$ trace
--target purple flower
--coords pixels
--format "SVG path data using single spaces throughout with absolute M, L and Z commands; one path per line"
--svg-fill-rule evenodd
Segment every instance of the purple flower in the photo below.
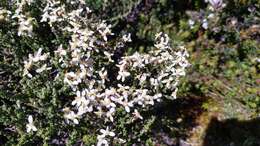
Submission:
M 209 0 L 209 2 L 215 9 L 219 9 L 218 8 L 222 7 L 223 1 L 224 0 Z

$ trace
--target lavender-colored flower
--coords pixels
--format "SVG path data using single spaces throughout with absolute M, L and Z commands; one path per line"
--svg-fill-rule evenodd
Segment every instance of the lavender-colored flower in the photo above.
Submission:
M 224 0 L 209 0 L 209 2 L 215 9 L 219 9 L 218 8 L 222 7 L 223 1 Z
M 256 9 L 254 6 L 250 6 L 249 5 L 248 10 L 250 13 L 254 13 Z

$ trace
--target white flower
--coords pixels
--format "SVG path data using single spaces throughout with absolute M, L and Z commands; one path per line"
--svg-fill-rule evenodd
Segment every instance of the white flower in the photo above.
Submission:
M 154 78 L 150 78 L 150 84 L 153 86 L 158 86 L 159 84 L 159 80 Z
M 163 94 L 159 93 L 157 95 L 156 93 L 153 97 L 155 101 L 156 100 L 159 102 L 161 99 L 162 95 Z
M 30 78 L 32 78 L 32 76 L 29 72 L 30 68 L 31 70 L 32 64 L 32 59 L 29 59 L 29 61 L 24 61 L 24 65 L 23 76 L 27 76 L 26 75 Z
M 98 141 L 97 146 L 109 146 L 108 141 L 105 139 L 98 139 Z
M 37 131 L 37 129 L 34 125 L 33 122 L 33 118 L 30 114 L 28 117 L 28 124 L 26 124 L 26 130 L 28 134 L 30 131 Z
M 41 21 L 39 22 L 47 22 L 47 20 L 50 16 L 49 13 L 46 12 L 41 15 L 42 17 Z
M 110 108 L 108 112 L 106 112 L 106 117 L 107 117 L 105 120 L 107 121 L 109 119 L 112 122 L 114 121 L 113 115 L 114 115 L 115 112 L 115 108 Z M 107 118 L 109 118 L 107 119 Z
M 87 12 L 87 13 L 91 13 L 92 11 L 89 7 L 85 7 L 85 8 Z M 81 0 L 79 1 L 83 4 L 85 4 L 85 0 Z
M 85 96 L 85 94 L 86 96 L 85 91 L 79 92 L 81 91 L 77 91 L 76 93 L 77 95 L 74 100 L 73 100 L 71 104 L 73 105 L 77 105 L 75 106 L 80 107 L 81 105 L 86 106 L 89 104 L 89 100 L 86 100 Z
M 124 86 L 120 84 L 116 85 L 118 86 L 117 92 L 121 95 L 116 96 L 121 98 L 115 98 L 113 97 L 110 99 L 116 102 L 118 102 L 123 99 L 128 98 L 129 94 L 131 93 L 130 88 L 129 86 L 125 86 L 124 84 Z
M 208 23 L 206 19 L 203 19 L 202 26 L 204 29 L 208 29 Z
M 94 112 L 100 119 L 104 113 L 101 107 L 97 107 L 98 111 Z
M 256 58 L 256 62 L 260 63 L 260 58 Z
M 163 50 L 170 47 L 168 46 L 169 40 L 169 38 L 167 34 L 163 34 L 161 31 L 160 33 L 156 34 L 155 39 L 157 40 L 155 45 L 154 46 L 159 49 Z
M 81 116 L 87 112 L 92 112 L 93 110 L 93 106 L 83 105 L 79 106 L 78 109 L 77 116 Z
M 117 80 L 121 80 L 123 83 L 125 80 L 125 78 L 131 75 L 130 73 L 124 70 L 120 70 L 118 73 Z
M 11 11 L 1 8 L 0 9 L 0 22 L 4 20 L 4 21 L 8 21 L 9 18 L 12 13 Z
M 109 62 L 114 62 L 114 60 L 112 60 L 112 55 L 114 55 L 106 51 L 103 52 L 106 57 L 108 58 Z
M 176 89 L 172 92 L 171 96 L 174 100 L 175 99 L 177 98 L 177 94 L 178 88 L 174 88 Z
M 162 32 L 157 33 L 155 35 L 155 39 L 158 39 L 162 34 Z
M 195 21 L 194 21 L 190 19 L 189 18 L 188 23 L 191 29 L 195 28 L 194 27 Z
M 139 76 L 138 77 L 139 80 L 141 84 L 145 82 L 148 76 L 149 78 L 150 74 L 146 73 L 144 73 Z
M 29 59 L 28 61 L 24 61 L 24 65 L 23 76 L 27 75 L 30 78 L 32 78 L 32 76 L 29 72 L 29 71 L 32 67 L 34 63 L 38 63 L 37 62 L 46 60 L 49 54 L 47 53 L 41 54 L 42 50 L 42 48 L 39 48 L 37 52 L 33 54 L 35 55 L 34 56 L 31 54 L 29 54 Z M 51 68 L 52 67 L 47 67 L 47 65 L 45 64 L 43 65 L 35 71 L 38 73 L 40 73 L 45 70 L 50 70 Z
M 31 36 L 32 34 L 33 29 L 32 20 L 34 19 L 30 18 L 26 18 L 25 16 L 21 15 L 19 17 L 18 15 L 19 22 L 20 26 L 19 24 L 18 31 L 18 36 L 26 35 Z
M 45 54 L 41 54 L 42 50 L 42 48 L 39 48 L 37 52 L 34 54 L 33 59 L 32 57 L 33 62 L 43 61 L 47 59 L 48 55 L 49 54 L 43 53 Z
M 110 131 L 108 126 L 107 128 L 106 126 L 106 130 L 102 129 L 100 131 L 101 135 L 98 135 L 97 139 L 103 139 L 108 136 L 113 137 L 115 136 L 115 133 Z
M 137 52 L 136 52 L 131 56 L 129 56 L 129 60 L 130 59 L 132 63 L 132 67 L 137 68 L 135 67 L 142 68 L 145 66 L 143 62 L 143 58 L 141 54 Z
M 64 113 L 64 117 L 67 121 L 69 124 L 69 120 L 73 121 L 74 124 L 79 124 L 79 122 L 77 118 L 78 118 L 78 115 L 74 113 L 74 111 L 69 110 L 71 109 L 65 108 L 62 110 L 66 113 Z
M 131 38 L 131 34 L 129 33 L 124 35 L 123 36 L 123 41 L 126 42 L 131 42 L 132 41 Z
M 115 133 L 110 131 L 108 126 L 107 128 L 106 126 L 106 130 L 102 129 L 100 131 L 101 133 L 102 134 L 97 136 L 98 141 L 97 146 L 108 146 L 109 145 L 107 139 L 106 141 L 106 137 L 110 136 L 108 137 L 114 137 L 115 135 Z
M 67 54 L 67 52 L 64 48 L 63 50 L 63 45 L 60 45 L 56 51 L 54 51 L 55 53 L 56 54 L 60 56 L 66 56 Z
M 98 73 L 101 79 L 103 84 L 105 83 L 105 80 L 108 80 L 107 73 L 107 72 L 103 67 Z
M 102 105 L 106 107 L 106 108 L 115 107 L 117 106 L 108 98 L 106 97 L 102 100 L 101 101 Z
M 175 53 L 176 57 L 176 63 L 178 63 L 180 67 L 186 68 L 187 67 L 191 64 L 188 63 L 188 60 L 185 58 L 188 57 L 188 54 L 186 50 L 183 52 L 179 51 Z
M 98 31 L 101 35 L 106 42 L 107 40 L 107 35 L 113 35 L 113 34 L 110 29 L 111 27 L 111 25 L 107 25 L 104 21 L 98 25 L 97 29 Z
M 132 113 L 134 117 L 135 121 L 137 119 L 141 119 L 142 121 L 143 118 L 140 114 L 136 108 L 133 113 Z
M 215 14 L 214 16 L 214 13 L 210 13 L 208 16 L 209 19 L 214 18 Z
M 115 101 L 122 105 L 125 109 L 125 111 L 129 113 L 130 111 L 130 107 L 133 107 L 133 102 L 131 101 L 129 102 L 127 97 L 121 97 L 123 98 L 115 99 Z
M 179 69 L 175 69 L 173 73 L 174 75 L 179 76 L 185 76 L 185 74 L 186 74 L 184 69 L 182 68 L 177 68 Z
M 52 67 L 47 67 L 47 64 L 45 64 L 40 68 L 36 69 L 36 72 L 39 73 L 40 73 L 46 70 L 50 70 L 51 68 Z
M 126 140 L 125 140 L 121 138 L 115 137 L 114 140 L 120 144 L 122 144 L 126 143 Z
M 65 74 L 64 83 L 66 83 L 72 87 L 73 87 L 79 84 L 80 82 L 81 84 L 82 79 L 81 81 L 81 77 L 80 79 L 79 76 L 73 72 L 69 72 Z

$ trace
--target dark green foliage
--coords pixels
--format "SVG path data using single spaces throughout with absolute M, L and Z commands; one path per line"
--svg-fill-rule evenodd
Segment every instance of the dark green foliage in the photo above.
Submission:
M 180 44 L 184 45 L 189 49 L 191 66 L 186 78 L 182 79 L 178 97 L 185 97 L 200 96 L 213 98 L 221 107 L 221 113 L 226 118 L 240 118 L 244 119 L 253 118 L 259 115 L 260 107 L 260 27 L 260 2 L 256 0 L 229 0 L 225 9 L 214 14 L 218 17 L 209 24 L 209 29 L 205 30 L 197 22 L 191 30 L 187 21 L 202 11 L 209 13 L 206 9 L 208 5 L 203 0 L 184 0 L 180 1 L 166 0 L 143 1 L 139 0 L 114 0 L 110 1 L 100 0 L 85 0 L 98 18 L 106 19 L 113 24 L 114 29 L 117 34 L 128 32 L 132 33 L 133 42 L 126 52 L 131 53 L 137 50 L 146 51 L 153 44 L 151 40 L 156 32 L 162 31 L 168 34 L 173 41 L 173 45 Z M 58 82 L 52 82 L 53 78 L 48 74 L 37 76 L 31 80 L 22 77 L 23 63 L 28 54 L 36 51 L 41 47 L 45 50 L 53 53 L 52 46 L 65 40 L 67 36 L 54 34 L 45 23 L 36 24 L 36 35 L 34 40 L 18 36 L 15 32 L 17 26 L 13 26 L 10 22 L 0 22 L 0 145 L 51 145 L 54 139 L 64 143 L 67 139 L 67 145 L 83 144 L 88 145 L 95 144 L 98 131 L 89 123 L 84 121 L 77 127 L 66 124 L 61 111 L 65 103 L 72 100 L 68 87 L 64 86 L 62 79 L 58 78 Z M 158 124 L 162 124 L 162 129 L 174 138 L 183 136 L 186 131 L 186 125 L 179 125 L 171 115 L 165 115 L 161 120 L 155 119 L 160 117 L 152 112 L 146 115 L 145 120 L 129 124 L 130 119 L 123 110 L 117 116 L 115 129 L 119 131 L 127 141 L 126 145 L 139 144 L 156 145 L 154 130 Z M 25 126 L 28 114 L 34 114 L 39 131 L 35 134 L 27 134 Z M 35 5 L 30 8 L 36 18 L 40 18 L 37 9 L 41 6 Z M 244 145 L 252 145 L 254 138 L 249 137 L 244 141 Z M 0 7 L 9 7 L 8 0 L 0 1 Z M 204 100 L 204 109 L 210 111 L 211 105 Z M 232 26 L 229 21 L 234 17 L 237 21 L 236 26 Z M 164 102 L 173 106 L 177 105 L 168 100 Z M 145 127 L 140 127 L 138 122 L 142 122 Z M 254 9 L 250 13 L 248 9 Z M 148 109 L 148 113 L 154 109 Z

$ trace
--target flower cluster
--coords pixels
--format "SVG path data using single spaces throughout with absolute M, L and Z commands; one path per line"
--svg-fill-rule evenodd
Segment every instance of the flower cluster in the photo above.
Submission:
M 197 23 L 200 24 L 201 27 L 206 30 L 213 27 L 217 20 L 218 22 L 219 18 L 218 13 L 219 12 L 224 8 L 226 7 L 226 3 L 223 2 L 223 0 L 205 0 L 205 3 L 209 3 L 209 4 L 206 11 L 202 10 L 198 13 L 194 12 L 195 13 L 190 15 L 191 19 L 188 20 L 188 25 L 189 25 L 191 29 L 192 29 L 196 28 L 193 26 Z M 216 31 L 216 28 L 213 28 L 214 31 Z
M 37 67 L 36 72 L 40 73 L 43 71 L 52 69 L 57 72 L 56 78 L 62 78 L 64 84 L 70 88 L 71 94 L 75 97 L 63 109 L 64 119 L 69 124 L 79 124 L 81 120 L 86 119 L 85 116 L 89 120 L 98 119 L 99 126 L 107 130 L 101 128 L 100 133 L 97 137 L 97 145 L 108 145 L 111 137 L 118 138 L 120 137 L 113 128 L 116 113 L 121 109 L 131 116 L 133 121 L 144 119 L 139 112 L 161 100 L 165 97 L 173 99 L 177 98 L 177 94 L 180 77 L 185 76 L 185 70 L 189 65 L 187 58 L 189 56 L 186 50 L 183 46 L 176 48 L 170 47 L 170 40 L 167 34 L 159 33 L 155 35 L 155 42 L 154 47 L 151 47 L 149 51 L 143 53 L 135 52 L 132 54 L 125 54 L 116 61 L 112 58 L 116 53 L 117 47 L 125 47 L 128 43 L 132 41 L 130 33 L 124 35 L 118 39 L 116 44 L 110 43 L 110 36 L 114 35 L 111 30 L 112 26 L 103 21 L 95 21 L 89 17 L 91 11 L 83 1 L 71 1 L 70 3 L 74 9 L 67 9 L 65 4 L 57 0 L 48 0 L 43 2 L 44 8 L 42 11 L 41 19 L 39 23 L 43 22 L 48 24 L 56 35 L 63 35 L 68 38 L 66 42 L 61 42 L 56 48 L 54 52 L 50 56 L 50 52 L 42 54 L 41 48 L 33 55 L 29 53 L 29 59 L 24 62 L 24 68 L 23 75 L 31 78 L 35 77 L 30 73 L 33 69 L 33 65 Z M 21 8 L 24 4 L 32 4 L 28 1 L 22 1 L 16 12 L 15 16 L 20 23 L 18 31 L 18 35 L 22 35 L 26 34 L 33 35 L 31 21 L 34 18 L 28 19 L 23 16 Z M 32 123 L 32 117 L 29 119 L 28 131 L 36 131 L 36 127 Z M 109 74 L 109 69 L 114 69 L 113 74 Z M 49 62 L 47 63 L 47 57 L 49 57 Z
M 32 1 L 30 0 L 20 0 L 22 1 L 17 1 L 16 3 L 17 9 L 16 9 L 14 14 L 12 16 L 13 19 L 17 19 L 18 21 L 19 26 L 18 29 L 18 36 L 22 36 L 23 35 L 28 36 L 32 36 L 33 26 L 33 21 L 34 19 L 30 16 L 24 12 L 24 7 L 27 5 L 31 5 Z
M 47 67 L 47 64 L 46 63 L 42 65 L 40 64 L 43 64 L 39 61 L 45 61 L 47 58 L 49 54 L 50 53 L 46 53 L 42 54 L 42 48 L 38 48 L 40 49 L 34 54 L 35 55 L 29 54 L 29 59 L 26 61 L 24 61 L 24 65 L 23 76 L 27 76 L 31 78 L 32 78 L 32 74 L 29 72 L 33 70 L 33 66 L 38 67 L 38 68 L 34 70 L 38 73 L 40 73 L 46 70 L 50 70 L 51 68 L 52 67 Z
M 211 6 L 210 7 L 211 10 L 213 10 L 216 9 L 214 10 L 220 9 L 224 7 L 225 7 L 226 4 L 222 1 L 224 0 L 205 0 L 205 2 L 209 2 Z
M 11 14 L 11 11 L 1 8 L 0 9 L 0 22 L 5 21 L 7 21 Z

